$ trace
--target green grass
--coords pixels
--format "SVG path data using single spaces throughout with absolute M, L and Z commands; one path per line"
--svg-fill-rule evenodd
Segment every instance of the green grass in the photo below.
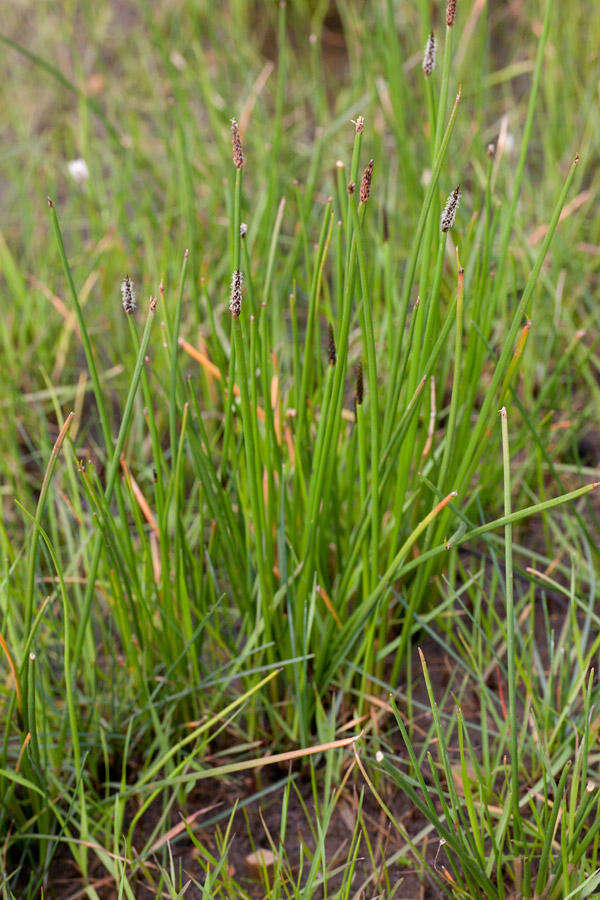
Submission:
M 64 866 L 87 896 L 135 897 L 144 883 L 158 896 L 252 897 L 251 884 L 228 864 L 241 812 L 266 797 L 283 804 L 279 835 L 250 835 L 276 854 L 259 890 L 271 898 L 403 893 L 395 864 L 457 897 L 586 897 L 600 884 L 596 728 L 598 634 L 595 595 L 599 568 L 597 503 L 599 406 L 596 301 L 599 260 L 597 51 L 600 27 L 590 2 L 531 0 L 506 8 L 459 0 L 455 24 L 445 25 L 445 4 L 378 2 L 228 3 L 218 17 L 209 2 L 55 5 L 36 11 L 28 0 L 3 21 L 0 257 L 2 382 L 0 636 L 0 883 L 3 897 L 47 895 Z M 194 809 L 194 792 L 209 777 L 233 787 L 210 841 L 186 825 L 169 841 L 169 830 Z M 353 788 L 359 799 L 350 843 L 331 853 L 335 817 Z M 313 805 L 303 812 L 312 840 L 299 848 L 284 810 L 304 803 L 297 783 L 309 785 Z M 380 805 L 396 842 L 383 850 L 363 809 L 366 801 Z M 264 787 L 259 770 L 297 759 L 280 789 Z M 135 282 L 138 312 L 123 312 L 119 287 L 126 274 Z M 191 881 L 172 854 L 185 842 L 198 853 Z M 397 788 L 421 818 L 414 833 L 398 817 Z M 429 76 L 421 68 L 422 50 L 433 27 L 438 63 Z M 66 164 L 83 157 L 90 175 L 78 183 Z M 244 795 L 240 772 L 257 770 L 255 787 Z M 443 214 L 459 183 L 456 217 Z M 434 674 L 446 660 L 449 683 Z

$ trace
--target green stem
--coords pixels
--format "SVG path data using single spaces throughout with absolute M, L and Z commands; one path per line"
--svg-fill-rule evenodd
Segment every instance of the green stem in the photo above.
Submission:
M 505 525 L 505 568 L 506 614 L 507 666 L 509 703 L 509 718 L 511 757 L 511 802 L 513 811 L 515 835 L 518 841 L 521 831 L 521 824 L 519 806 L 519 771 L 518 748 L 518 728 L 516 706 L 515 626 L 514 609 L 513 562 L 512 541 L 512 523 L 509 518 Z M 504 504 L 505 516 L 511 517 L 511 489 L 509 444 L 506 407 L 501 408 L 502 447 L 504 478 Z

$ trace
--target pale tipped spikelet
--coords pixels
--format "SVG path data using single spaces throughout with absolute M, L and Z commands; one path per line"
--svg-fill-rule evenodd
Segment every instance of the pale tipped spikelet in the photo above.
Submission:
M 248 227 L 246 223 L 242 222 L 240 225 L 240 236 L 242 239 L 246 237 L 248 229 Z
M 363 174 L 360 187 L 360 201 L 365 204 L 369 199 L 371 187 L 374 160 L 372 158 L 365 168 Z
M 235 269 L 232 276 L 229 308 L 234 319 L 237 319 L 241 313 L 242 291 L 243 274 L 239 269 Z
M 435 68 L 436 56 L 436 41 L 433 31 L 429 35 L 425 48 L 422 65 L 423 72 L 427 77 L 431 75 Z
M 136 312 L 136 299 L 133 281 L 129 275 L 126 275 L 123 280 L 121 285 L 122 303 L 124 311 L 128 316 Z
M 355 181 L 350 181 L 347 186 L 347 191 L 349 195 L 353 195 L 355 191 L 356 185 Z
M 234 117 L 231 121 L 232 137 L 232 146 L 233 152 L 232 156 L 234 164 L 238 170 L 243 167 L 245 161 L 243 153 L 241 138 L 237 121 Z
M 151 313 L 154 313 L 157 307 L 157 305 L 158 301 L 156 296 L 151 296 L 150 299 L 149 304 L 149 308 Z
M 447 232 L 453 227 L 456 214 L 459 203 L 460 195 L 460 185 L 458 185 L 450 195 L 441 216 L 440 226 L 443 233 Z
M 351 120 L 354 121 L 356 134 L 362 134 L 364 130 L 364 116 L 358 116 L 356 120 Z
M 330 322 L 328 328 L 328 357 L 329 365 L 334 366 L 337 361 L 337 357 L 335 341 L 334 331 Z
M 446 22 L 448 27 L 452 27 L 455 18 L 456 10 L 456 0 L 448 0 L 446 16 Z

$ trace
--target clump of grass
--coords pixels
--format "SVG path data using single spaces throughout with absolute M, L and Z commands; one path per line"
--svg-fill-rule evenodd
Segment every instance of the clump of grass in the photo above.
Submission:
M 458 619 L 445 647 L 477 646 L 475 683 L 482 696 L 480 748 L 458 710 L 449 721 L 431 707 L 439 756 L 424 792 L 409 714 L 405 759 L 388 770 L 447 843 L 452 890 L 503 892 L 505 884 L 557 895 L 595 884 L 596 831 L 581 851 L 595 796 L 589 755 L 593 682 L 579 701 L 595 647 L 592 584 L 598 554 L 583 504 L 597 474 L 568 457 L 579 423 L 596 414 L 595 355 L 584 334 L 596 322 L 576 267 L 575 204 L 589 203 L 596 123 L 591 114 L 582 130 L 568 93 L 593 96 L 583 66 L 557 75 L 551 45 L 577 47 L 576 26 L 547 0 L 523 112 L 515 105 L 516 156 L 508 157 L 508 126 L 497 124 L 514 70 L 489 67 L 487 26 L 478 4 L 448 4 L 438 67 L 429 8 L 408 9 L 405 29 L 392 4 L 339 5 L 349 70 L 331 98 L 323 45 L 324 5 L 282 4 L 264 17 L 278 38 L 274 75 L 249 31 L 250 5 L 240 1 L 231 35 L 222 35 L 212 11 L 178 11 L 191 38 L 184 52 L 169 46 L 162 33 L 174 34 L 161 9 L 139 36 L 152 64 L 129 73 L 147 101 L 143 118 L 93 80 L 86 86 L 12 39 L 1 39 L 78 102 L 77 127 L 59 134 L 53 154 L 76 134 L 91 177 L 70 185 L 43 162 L 6 155 L 9 190 L 24 218 L 0 232 L 0 268 L 10 301 L 0 323 L 0 340 L 8 374 L 4 405 L 12 427 L 0 430 L 3 506 L 0 646 L 7 668 L 1 696 L 0 828 L 10 869 L 5 890 L 26 882 L 31 896 L 47 881 L 58 847 L 67 846 L 91 897 L 96 866 L 129 898 L 157 864 L 159 888 L 180 889 L 160 834 L 169 833 L 171 814 L 209 774 L 222 778 L 259 765 L 257 741 L 266 733 L 279 764 L 290 747 L 320 752 L 369 719 L 373 693 L 409 681 L 414 636 L 446 625 L 450 603 L 467 596 L 471 631 Z M 542 524 L 546 572 L 532 555 L 538 588 L 562 592 L 571 575 L 562 557 L 578 554 L 563 645 L 572 638 L 578 677 L 553 656 L 548 674 L 520 629 L 526 601 L 513 593 L 513 527 L 535 515 Z M 39 163 L 44 181 L 57 184 L 63 232 L 55 204 L 49 207 L 57 257 L 34 202 L 22 204 Z M 502 621 L 463 561 L 482 541 L 493 562 L 493 595 L 507 598 Z M 318 812 L 318 849 L 303 875 L 306 891 L 327 882 L 325 833 L 335 789 Z M 228 832 L 216 856 L 204 846 L 204 890 L 240 890 L 226 870 Z M 501 463 L 493 441 L 497 408 L 507 407 L 519 476 L 508 479 L 508 433 Z M 507 648 L 508 711 L 488 691 L 485 674 Z M 132 279 L 123 279 L 120 313 L 116 286 L 126 270 L 140 273 L 139 294 L 157 293 L 139 326 Z M 548 410 L 564 409 L 572 379 L 588 387 L 554 430 Z M 297 889 L 280 855 L 272 896 Z M 584 164 L 566 166 L 575 132 L 582 132 Z M 349 874 L 367 836 L 358 825 L 346 861 Z M 533 711 L 538 745 L 517 721 L 520 710 Z M 451 752 L 459 752 L 462 798 L 449 777 Z M 569 543 L 550 513 L 568 503 Z M 340 778 L 340 756 L 329 754 L 326 785 Z M 144 816 L 160 806 L 152 838 L 142 837 Z M 216 762 L 223 739 L 242 760 Z M 526 161 L 534 156 L 540 175 L 533 192 Z M 315 39 L 288 39 L 290 21 Z M 237 105 L 229 153 L 226 112 Z M 591 595 L 587 607 L 576 586 L 580 577 Z M 224 52 L 204 56 L 205 41 Z M 566 300 L 565 282 L 581 293 Z M 339 156 L 331 184 L 324 175 Z M 548 128 L 536 127 L 541 108 Z

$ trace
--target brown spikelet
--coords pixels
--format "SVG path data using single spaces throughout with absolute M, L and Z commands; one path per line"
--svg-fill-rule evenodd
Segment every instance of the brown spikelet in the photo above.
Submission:
M 243 274 L 239 269 L 235 269 L 232 275 L 229 308 L 234 319 L 238 319 L 241 312 L 242 298 L 242 288 Z
M 236 119 L 232 118 L 231 122 L 232 136 L 232 144 L 233 152 L 232 156 L 234 164 L 238 170 L 244 166 L 245 159 L 243 153 L 241 137 Z
M 456 9 L 456 0 L 448 0 L 446 16 L 446 22 L 448 27 L 452 27 L 455 19 Z
M 374 160 L 371 159 L 364 170 L 360 187 L 360 201 L 365 204 L 369 199 L 371 187 Z
M 122 303 L 124 311 L 128 315 L 132 315 L 136 310 L 136 299 L 133 281 L 129 275 L 126 275 L 123 280 L 121 285 Z
M 364 396 L 364 391 L 363 368 L 362 361 L 359 361 L 356 367 L 356 373 L 355 394 L 356 404 L 360 406 L 363 402 Z
M 364 130 L 364 116 L 358 116 L 354 123 L 355 127 L 356 134 L 362 134 Z
M 328 329 L 328 357 L 329 365 L 334 366 L 337 361 L 337 356 L 333 326 L 329 322 Z
M 347 191 L 349 195 L 353 195 L 355 191 L 356 185 L 355 181 L 350 181 L 347 186 Z
M 450 195 L 441 216 L 440 227 L 442 232 L 446 233 L 453 227 L 457 209 L 459 204 L 460 194 L 460 185 L 458 185 Z

